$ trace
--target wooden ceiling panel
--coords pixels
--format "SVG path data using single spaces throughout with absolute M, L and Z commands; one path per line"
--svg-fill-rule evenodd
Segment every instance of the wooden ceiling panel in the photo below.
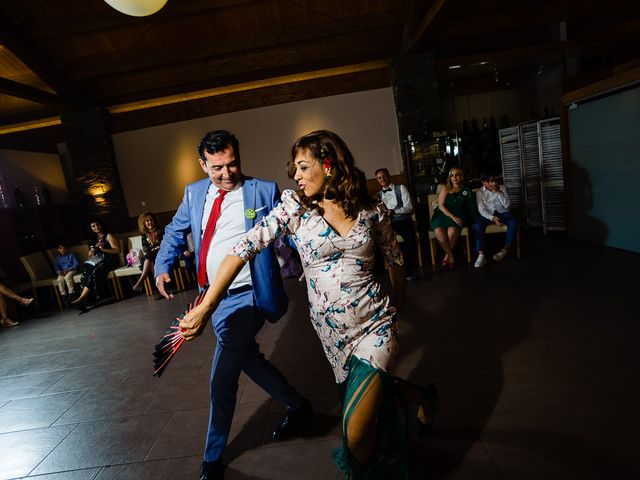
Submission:
M 320 69 L 386 60 L 405 53 L 433 52 L 438 60 L 443 84 L 457 81 L 457 90 L 473 91 L 491 88 L 491 72 L 460 71 L 449 77 L 450 64 L 472 64 L 485 60 L 498 64 L 503 79 L 512 74 L 514 81 L 522 81 L 539 59 L 552 54 L 559 61 L 569 52 L 586 52 L 584 64 L 609 66 L 639 57 L 640 3 L 636 0 L 369 0 L 170 0 L 159 13 L 143 18 L 125 16 L 111 8 L 102 0 L 1 0 L 0 9 L 0 136 L 8 122 L 48 118 L 79 105 L 109 107 L 119 128 L 141 128 L 148 124 L 263 105 L 390 84 L 370 71 L 302 82 L 294 79 Z M 246 92 L 235 91 L 233 86 L 254 82 L 261 86 Z M 213 89 L 226 93 L 211 98 L 190 93 Z M 159 107 L 169 95 L 184 103 Z M 125 113 L 127 104 L 149 109 Z

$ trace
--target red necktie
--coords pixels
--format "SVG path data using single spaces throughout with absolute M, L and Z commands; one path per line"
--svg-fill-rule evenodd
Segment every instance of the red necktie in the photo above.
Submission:
M 218 191 L 218 195 L 213 204 L 205 229 L 201 244 L 199 249 L 198 270 L 198 284 L 202 287 L 209 282 L 207 280 L 206 263 L 209 248 L 218 218 L 219 218 L 221 209 L 221 204 L 225 195 L 230 192 L 220 189 Z

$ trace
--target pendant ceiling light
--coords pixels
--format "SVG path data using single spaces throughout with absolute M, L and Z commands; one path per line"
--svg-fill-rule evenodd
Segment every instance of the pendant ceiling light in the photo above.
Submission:
M 127 15 L 141 17 L 153 14 L 160 10 L 167 2 L 167 0 L 105 0 L 105 2 L 115 9 Z

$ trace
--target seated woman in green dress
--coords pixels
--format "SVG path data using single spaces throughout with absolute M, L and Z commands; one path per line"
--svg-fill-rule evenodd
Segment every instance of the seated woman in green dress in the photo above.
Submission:
M 475 203 L 475 197 L 469 187 L 463 185 L 464 175 L 461 169 L 454 167 L 449 172 L 446 186 L 440 192 L 438 198 L 438 205 L 431 219 L 431 227 L 439 244 L 445 253 L 442 263 L 443 267 L 453 268 L 455 262 L 454 251 L 462 228 L 472 224 L 477 214 L 477 207 Z

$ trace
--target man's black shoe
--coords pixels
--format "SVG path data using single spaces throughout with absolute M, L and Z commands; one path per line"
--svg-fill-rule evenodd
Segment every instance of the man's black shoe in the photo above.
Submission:
M 223 477 L 225 466 L 220 459 L 212 462 L 203 461 L 201 467 L 199 480 L 222 480 Z
M 309 401 L 305 399 L 304 403 L 300 407 L 296 408 L 288 407 L 286 412 L 283 418 L 272 434 L 272 438 L 275 440 L 280 440 L 287 436 L 303 422 L 311 417 L 313 413 L 313 409 Z

